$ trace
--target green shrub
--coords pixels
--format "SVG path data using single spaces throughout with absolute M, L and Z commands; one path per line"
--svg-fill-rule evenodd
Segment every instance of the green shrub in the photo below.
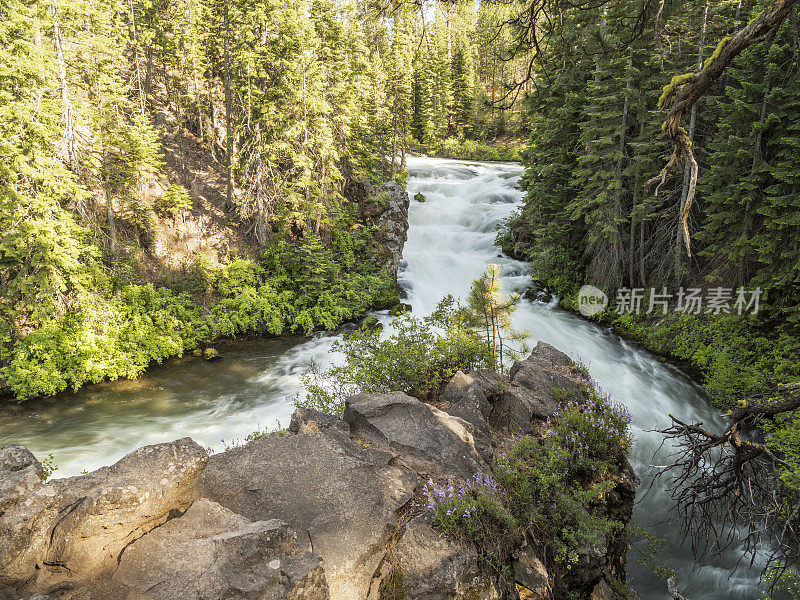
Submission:
M 372 260 L 363 260 L 369 253 L 371 230 L 339 230 L 334 235 L 330 245 L 326 246 L 318 235 L 310 234 L 295 244 L 282 240 L 265 247 L 262 254 L 262 262 L 268 275 L 267 280 L 274 289 L 294 292 L 293 300 L 285 297 L 287 322 L 291 330 L 307 333 L 319 328 L 333 329 L 345 321 L 363 315 L 378 299 L 386 294 L 394 285 L 391 277 L 380 270 Z
M 216 338 L 248 333 L 279 335 L 287 330 L 308 333 L 318 328 L 333 329 L 345 321 L 362 316 L 373 304 L 397 293 L 394 281 L 372 261 L 372 229 L 336 228 L 328 244 L 312 233 L 295 244 L 281 239 L 264 248 L 261 264 L 239 258 L 220 270 L 209 265 L 201 258 L 189 265 L 169 287 L 117 283 L 117 292 L 83 296 L 81 307 L 39 322 L 28 334 L 15 338 L 10 320 L 0 322 L 0 376 L 20 400 L 36 395 L 47 396 L 105 379 L 132 378 L 142 373 L 151 363 L 178 356 Z
M 176 184 L 171 184 L 165 191 L 163 195 L 155 203 L 155 209 L 165 214 L 174 217 L 192 208 L 192 201 L 189 192 L 183 187 Z
M 522 142 L 513 140 L 508 142 L 491 144 L 471 139 L 460 139 L 456 137 L 451 137 L 444 140 L 433 141 L 423 146 L 422 150 L 427 153 L 445 158 L 464 160 L 503 161 L 521 161 L 521 150 L 524 145 Z
M 622 407 L 613 403 L 591 383 L 587 381 L 587 397 L 582 401 L 574 401 L 548 420 L 548 433 L 543 439 L 527 437 L 515 442 L 506 453 L 500 455 L 493 475 L 479 472 L 466 484 L 428 482 L 425 492 L 434 523 L 444 532 L 475 543 L 490 564 L 502 569 L 527 530 L 540 543 L 556 563 L 568 568 L 578 560 L 578 549 L 600 541 L 611 532 L 622 528 L 621 524 L 603 516 L 595 507 L 603 502 L 607 492 L 615 485 L 630 444 L 628 425 L 630 417 Z
M 491 355 L 484 339 L 467 325 L 463 309 L 457 306 L 451 296 L 447 297 L 430 317 L 416 318 L 407 313 L 397 318 L 393 323 L 396 332 L 384 340 L 380 340 L 380 332 L 372 328 L 355 331 L 333 345 L 332 350 L 344 352 L 346 363 L 323 372 L 313 367 L 304 379 L 308 396 L 297 400 L 297 404 L 332 413 L 341 412 L 345 398 L 361 391 L 379 392 L 402 391 L 425 401 L 438 396 L 446 382 L 459 370 L 468 370 L 491 366 Z
M 54 457 L 53 453 L 51 453 L 41 461 L 43 478 L 46 482 L 52 475 L 58 468 L 54 461 Z

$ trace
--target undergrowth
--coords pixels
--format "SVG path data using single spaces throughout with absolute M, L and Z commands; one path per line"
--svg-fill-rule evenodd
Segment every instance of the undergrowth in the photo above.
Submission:
M 467 483 L 428 483 L 425 492 L 433 521 L 444 533 L 475 544 L 484 560 L 499 572 L 508 566 L 512 554 L 526 534 L 540 546 L 541 554 L 551 562 L 570 568 L 578 562 L 579 549 L 601 541 L 613 531 L 621 531 L 624 525 L 605 516 L 598 509 L 609 490 L 617 484 L 631 441 L 628 429 L 630 416 L 623 407 L 615 403 L 588 380 L 584 385 L 585 398 L 565 404 L 547 423 L 548 431 L 544 438 L 528 437 L 520 439 L 499 457 L 494 473 L 477 472 Z

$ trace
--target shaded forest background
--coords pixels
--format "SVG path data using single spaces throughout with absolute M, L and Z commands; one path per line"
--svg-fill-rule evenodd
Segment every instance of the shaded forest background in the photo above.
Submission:
M 568 302 L 583 282 L 605 289 L 613 301 L 618 289 L 644 288 L 643 313 L 648 309 L 650 288 L 674 294 L 670 304 L 675 307 L 678 288 L 729 289 L 728 310 L 734 314 L 738 288 L 763 290 L 758 314 L 741 317 L 735 314 L 663 315 L 659 309 L 643 320 L 629 315 L 614 318 L 619 330 L 644 342 L 649 348 L 687 361 L 706 375 L 711 394 L 724 404 L 767 386 L 796 379 L 800 293 L 800 41 L 796 12 L 791 12 L 772 38 L 744 50 L 705 95 L 684 116 L 683 123 L 699 166 L 696 197 L 687 209 L 693 254 L 688 254 L 681 223 L 690 187 L 690 170 L 679 164 L 661 185 L 646 185 L 662 170 L 674 148 L 662 131 L 666 116 L 661 97 L 671 82 L 706 69 L 733 34 L 754 20 L 769 2 L 699 0 L 665 5 L 657 28 L 651 20 L 637 35 L 636 20 L 641 13 L 641 3 L 624 1 L 598 5 L 597 10 L 564 9 L 558 36 L 545 37 L 533 91 L 528 94 L 529 143 L 524 155 L 526 200 L 523 211 L 499 237 L 506 251 L 531 261 L 534 273 Z

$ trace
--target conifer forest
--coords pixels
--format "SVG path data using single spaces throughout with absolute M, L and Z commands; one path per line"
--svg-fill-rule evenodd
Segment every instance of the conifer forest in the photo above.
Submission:
M 356 446 L 387 450 L 351 421 L 355 398 L 401 392 L 465 426 L 487 466 L 460 478 L 425 469 L 401 511 L 402 527 L 378 544 L 389 552 L 371 567 L 368 598 L 640 599 L 800 598 L 800 3 L 790 0 L 28 0 L 0 0 L 0 474 L 16 472 L 18 442 L 35 451 L 42 486 L 60 463 L 65 476 L 112 463 L 138 446 L 190 436 L 207 447 L 231 436 L 222 425 L 233 422 L 250 445 L 335 427 L 320 419 L 344 419 Z M 474 550 L 481 590 L 448 583 L 425 596 L 393 547 L 426 501 L 430 531 Z M 99 598 L 41 575 L 55 563 L 76 577 L 80 570 L 49 558 L 26 580 L 17 561 L 38 549 L 4 513 L 15 484 L 0 483 L 0 598 Z M 542 395 L 561 408 L 531 413 L 521 427 L 513 405 L 519 374 L 547 363 L 567 383 Z M 359 598 L 358 576 L 322 556 L 331 595 L 225 595 L 198 592 L 197 598 Z M 188 409 L 177 398 L 129 413 L 170 372 L 209 407 Z M 637 502 L 672 519 L 668 528 L 616 507 L 629 471 L 640 480 Z M 467 374 L 481 381 L 478 408 L 461 410 L 450 390 Z M 529 547 L 546 581 L 539 588 L 518 573 Z M 585 547 L 603 548 L 604 566 L 589 584 Z M 214 381 L 247 388 L 248 411 L 227 398 Z M 738 569 L 749 583 L 713 582 L 704 569 Z M 570 356 L 560 368 L 542 345 Z M 278 422 L 278 433 L 263 430 L 259 417 Z M 278 386 L 268 402 L 258 386 Z M 499 424 L 501 407 L 517 425 Z M 168 594 L 118 598 L 182 599 Z M 188 507 L 164 509 L 170 520 Z

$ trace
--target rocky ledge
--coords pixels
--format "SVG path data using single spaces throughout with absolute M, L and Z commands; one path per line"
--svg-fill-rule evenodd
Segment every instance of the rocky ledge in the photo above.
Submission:
M 360 221 L 376 228 L 375 241 L 379 261 L 385 266 L 390 273 L 396 276 L 402 257 L 403 248 L 407 238 L 408 222 L 408 212 L 410 201 L 408 194 L 399 184 L 393 181 L 374 186 L 365 180 L 354 180 L 348 182 L 343 195 L 357 205 Z
M 491 472 L 498 445 L 513 436 L 541 433 L 544 419 L 579 391 L 576 369 L 564 354 L 541 342 L 528 359 L 515 364 L 508 377 L 486 371 L 455 374 L 436 408 L 401 393 L 357 395 L 351 398 L 341 419 L 301 408 L 293 415 L 289 432 L 273 433 L 246 445 L 210 456 L 189 438 L 138 449 L 113 465 L 82 476 L 44 482 L 41 463 L 23 446 L 13 445 L 0 449 L 0 599 L 145 600 L 289 599 L 294 600 L 425 600 L 553 598 L 568 590 L 585 599 L 612 600 L 619 598 L 609 584 L 624 577 L 626 543 L 612 534 L 580 552 L 575 568 L 558 573 L 523 540 L 514 556 L 514 567 L 497 574 L 480 561 L 476 548 L 440 534 L 432 524 L 420 496 L 428 479 L 467 480 L 479 471 Z M 630 519 L 636 480 L 627 464 L 603 509 L 625 523 Z M 566 392 L 552 394 L 554 386 Z

